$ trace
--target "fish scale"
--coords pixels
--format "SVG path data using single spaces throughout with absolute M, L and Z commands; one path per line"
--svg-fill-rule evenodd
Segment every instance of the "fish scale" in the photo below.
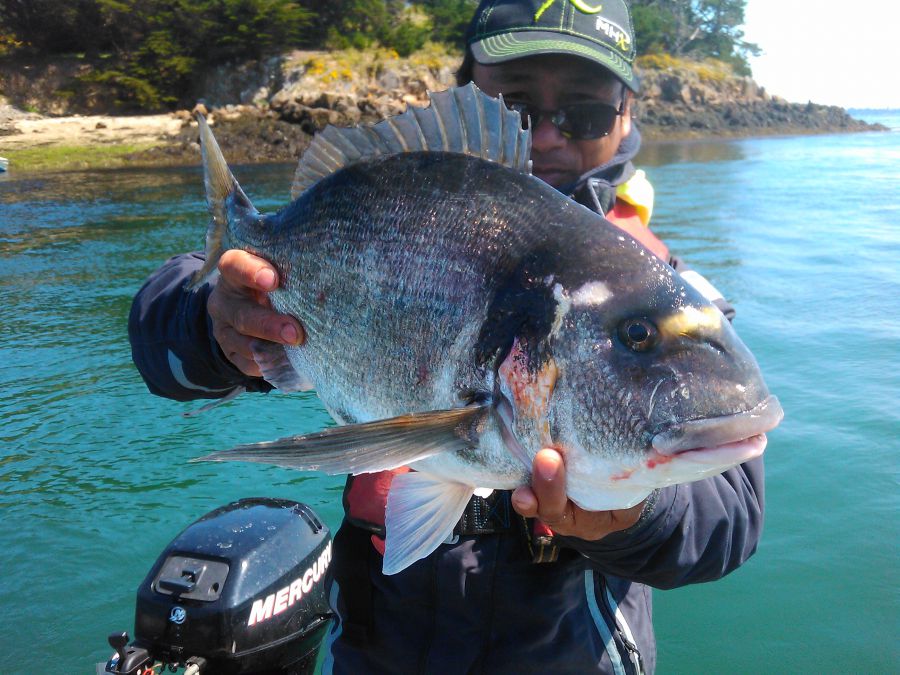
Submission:
M 358 170 L 393 176 L 399 180 L 347 189 L 353 177 L 317 184 L 315 199 L 301 200 L 270 223 L 272 232 L 285 234 L 268 238 L 263 247 L 270 253 L 290 250 L 293 273 L 288 275 L 287 286 L 271 295 L 277 310 L 297 315 L 307 328 L 306 345 L 288 352 L 294 366 L 317 381 L 328 379 L 325 387 L 343 393 L 365 380 L 369 366 L 376 366 L 385 381 L 378 391 L 378 400 L 366 396 L 370 408 L 365 415 L 353 415 L 358 422 L 424 409 L 437 409 L 459 404 L 453 391 L 430 391 L 428 382 L 420 383 L 419 363 L 429 362 L 435 352 L 446 352 L 467 323 L 482 323 L 487 306 L 489 288 L 483 281 L 510 263 L 510 247 L 490 246 L 490 239 L 502 240 L 509 231 L 516 209 L 500 221 L 492 198 L 448 204 L 444 214 L 446 221 L 440 229 L 422 227 L 416 214 L 434 209 L 433 192 L 440 189 L 446 169 L 427 181 L 421 175 L 434 158 L 426 158 L 424 167 L 413 154 L 384 160 L 392 165 L 389 170 L 363 165 Z M 471 159 L 456 156 L 441 164 L 463 163 L 473 185 L 481 185 L 497 167 L 487 164 L 473 171 Z M 459 367 L 458 388 L 485 389 L 485 381 L 473 372 L 465 372 L 469 359 Z M 393 345 L 405 352 L 405 359 L 376 358 L 369 345 Z M 298 238 L 297 219 L 322 224 L 307 235 Z M 352 222 L 359 203 L 389 206 L 367 209 L 362 224 Z M 375 307 L 396 305 L 397 299 L 403 299 L 402 313 L 373 311 Z M 419 178 L 413 191 L 401 187 L 407 178 Z M 341 401 L 341 408 L 360 411 L 355 401 Z M 358 340 L 361 325 L 371 342 Z M 433 328 L 428 334 L 419 330 L 423 323 Z M 539 198 L 532 206 L 539 212 Z

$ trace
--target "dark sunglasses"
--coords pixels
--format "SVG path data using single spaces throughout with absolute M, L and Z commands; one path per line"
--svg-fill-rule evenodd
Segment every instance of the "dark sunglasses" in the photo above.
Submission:
M 624 114 L 626 101 L 624 96 L 618 108 L 608 103 L 596 102 L 583 102 L 563 106 L 554 111 L 546 111 L 533 107 L 529 103 L 511 102 L 507 103 L 508 107 L 521 115 L 523 129 L 528 128 L 528 121 L 530 117 L 532 129 L 536 128 L 545 119 L 549 119 L 565 137 L 575 140 L 587 140 L 601 138 L 610 134 L 618 117 Z

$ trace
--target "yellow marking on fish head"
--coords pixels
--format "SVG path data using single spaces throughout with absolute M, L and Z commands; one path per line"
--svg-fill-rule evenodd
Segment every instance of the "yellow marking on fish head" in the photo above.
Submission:
M 665 317 L 658 322 L 658 328 L 663 335 L 672 336 L 698 337 L 720 332 L 724 316 L 716 307 L 710 306 L 699 308 L 691 306 L 685 306 L 675 313 Z

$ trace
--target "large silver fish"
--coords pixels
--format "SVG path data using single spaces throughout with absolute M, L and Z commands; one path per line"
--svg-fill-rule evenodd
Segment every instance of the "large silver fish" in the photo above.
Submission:
M 313 388 L 340 426 L 319 433 L 234 448 L 202 459 L 253 461 L 331 473 L 368 473 L 410 464 L 416 471 L 395 477 L 387 504 L 385 573 L 396 573 L 437 548 L 451 533 L 472 494 L 529 484 L 533 456 L 543 447 L 557 447 L 566 459 L 568 496 L 584 509 L 601 510 L 634 506 L 657 487 L 704 478 L 760 455 L 783 412 L 766 388 L 756 362 L 718 309 L 662 261 L 600 216 L 570 200 L 529 173 L 529 137 L 517 114 L 470 85 L 433 95 L 431 105 L 369 127 L 325 130 L 300 160 L 290 204 L 274 215 L 259 215 L 233 178 L 207 125 L 200 120 L 206 185 L 213 220 L 207 238 L 207 262 L 195 284 L 213 269 L 223 249 L 238 247 L 266 258 L 277 267 L 284 285 L 270 295 L 275 309 L 298 317 L 308 332 L 304 347 L 259 346 L 256 357 L 267 379 L 286 390 Z

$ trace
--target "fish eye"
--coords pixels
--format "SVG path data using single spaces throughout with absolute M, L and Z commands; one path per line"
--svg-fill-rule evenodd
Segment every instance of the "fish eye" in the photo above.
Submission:
M 658 329 L 653 323 L 646 319 L 642 318 L 629 318 L 622 322 L 619 327 L 619 337 L 623 344 L 633 351 L 640 352 L 644 352 L 650 349 L 656 344 L 658 335 Z

